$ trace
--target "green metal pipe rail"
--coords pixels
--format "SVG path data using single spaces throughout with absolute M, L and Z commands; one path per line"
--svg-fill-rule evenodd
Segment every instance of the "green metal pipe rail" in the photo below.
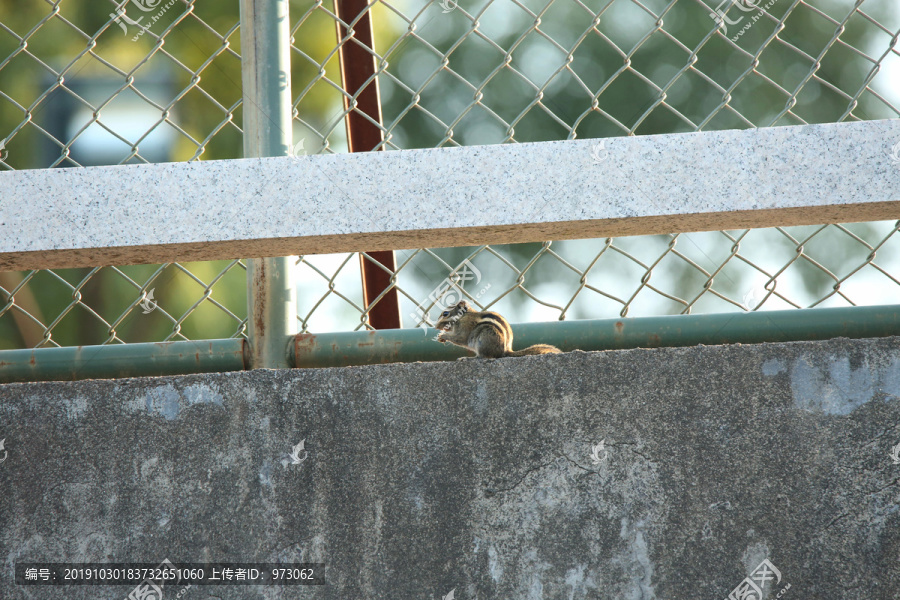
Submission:
M 588 351 L 685 346 L 818 340 L 840 337 L 857 338 L 900 336 L 900 305 L 774 311 L 573 321 L 514 325 L 515 347 L 521 348 L 537 343 L 550 343 L 565 351 L 578 349 Z M 171 342 L 0 351 L 0 383 L 28 381 L 170 375 L 243 370 L 250 367 L 246 339 Z M 288 346 L 288 364 L 309 368 L 380 364 L 395 362 L 443 361 L 471 355 L 463 349 L 435 341 L 436 329 L 401 329 L 383 331 L 298 334 Z
M 553 344 L 564 351 L 579 350 L 588 351 L 743 343 L 779 342 L 828 339 L 837 337 L 860 338 L 900 335 L 900 305 L 792 310 L 571 321 L 513 325 L 515 350 L 539 343 Z M 434 341 L 437 330 L 408 329 L 357 333 L 300 334 L 295 337 L 294 352 L 290 362 L 301 367 L 331 367 L 454 359 L 472 354 L 462 349 Z
M 244 370 L 248 364 L 245 358 L 247 342 L 243 339 L 221 339 L 215 340 L 104 345 L 13 350 L 0 351 L 0 383 L 98 378 L 116 378 L 235 371 Z

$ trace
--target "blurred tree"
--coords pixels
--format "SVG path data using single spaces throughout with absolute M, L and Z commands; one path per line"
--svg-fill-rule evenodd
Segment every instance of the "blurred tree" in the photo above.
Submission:
M 889 28 L 898 26 L 896 9 L 888 0 L 867 2 L 864 16 L 853 2 L 831 1 L 795 7 L 773 40 L 778 24 L 793 3 L 775 0 L 765 17 L 732 5 L 726 16 L 737 23 L 715 34 L 716 22 L 699 2 L 655 0 L 641 3 L 594 0 L 583 2 L 532 0 L 519 3 L 503 0 L 478 0 L 446 13 L 438 3 L 410 2 L 402 12 L 415 17 L 415 36 L 404 39 L 385 57 L 391 66 L 382 78 L 385 121 L 395 147 L 409 148 L 608 137 L 890 118 L 899 116 L 896 108 L 868 88 L 880 67 L 877 58 L 886 54 L 894 41 Z M 547 302 L 565 302 L 578 287 L 573 272 L 548 256 L 539 260 L 529 272 L 524 286 L 566 290 L 566 294 L 546 294 Z M 689 301 L 702 291 L 707 278 L 683 259 L 666 262 L 668 293 Z M 712 273 L 729 254 L 730 244 L 718 244 L 718 252 L 682 233 L 677 248 L 692 249 L 696 263 Z M 813 298 L 826 294 L 834 280 L 804 259 L 794 269 Z M 716 289 L 739 298 L 749 284 L 736 262 L 716 278 Z M 847 236 L 837 236 L 828 251 L 838 272 L 854 267 L 847 259 L 859 245 Z M 541 248 L 540 243 L 493 247 L 518 266 L 526 266 Z M 633 264 L 613 269 L 631 275 L 616 295 L 626 298 L 640 288 L 643 271 Z M 659 296 L 650 304 L 656 314 L 679 313 L 687 307 Z M 618 311 L 600 315 L 590 302 L 578 301 L 569 317 L 617 316 Z M 561 242 L 552 246 L 570 259 L 586 250 L 584 242 Z M 527 294 L 519 292 L 510 296 L 502 305 L 515 314 L 530 301 Z M 473 249 L 442 249 L 435 252 L 454 266 Z M 430 280 L 437 282 L 447 274 L 432 261 L 422 259 Z M 511 271 L 499 264 L 484 277 L 506 283 Z M 726 310 L 734 307 L 713 298 L 704 310 Z M 642 190 L 648 204 L 665 203 L 653 190 Z M 660 235 L 656 247 L 666 249 L 671 237 Z M 385 39 L 379 47 L 390 48 L 397 40 Z M 603 248 L 603 240 L 596 240 L 594 255 Z M 867 16 L 886 25 L 887 31 L 873 24 Z M 876 48 L 871 54 L 854 50 Z
M 379 78 L 390 149 L 557 140 L 889 118 L 899 115 L 884 93 L 874 93 L 881 58 L 887 54 L 900 23 L 890 0 L 867 0 L 865 16 L 854 2 L 833 0 L 795 6 L 776 35 L 777 23 L 794 3 L 778 0 L 758 19 L 732 5 L 726 16 L 741 23 L 715 33 L 716 23 L 702 4 L 694 1 L 555 0 L 482 0 L 454 3 L 403 0 L 373 5 L 377 49 L 388 65 Z M 124 18 L 113 0 L 0 1 L 0 138 L 6 141 L 6 164 L 15 169 L 241 157 L 239 1 L 177 0 L 170 8 L 165 0 L 131 0 Z M 148 283 L 158 265 L 2 275 L 0 286 L 10 292 L 24 280 L 15 304 L 45 325 L 54 323 L 50 345 L 238 336 L 246 314 L 243 269 L 227 260 L 168 267 Z M 614 291 L 616 301 L 585 289 L 569 309 L 566 318 L 615 316 L 637 291 L 636 312 L 681 313 L 685 305 L 659 296 L 647 301 L 646 284 L 689 302 L 704 289 L 705 278 L 674 250 L 711 272 L 729 255 L 731 243 L 714 233 L 646 238 L 554 243 L 550 248 L 581 270 L 605 249 L 585 281 L 553 257 L 541 244 L 499 245 L 475 259 L 492 287 L 482 303 L 495 301 L 518 280 L 503 260 L 524 271 L 522 285 L 539 300 L 562 307 L 582 283 Z M 292 2 L 292 80 L 296 119 L 294 137 L 307 153 L 343 151 L 345 146 L 333 19 L 327 5 L 305 0 Z M 45 342 L 42 328 L 0 294 L 0 349 Z M 858 264 L 861 245 L 846 234 L 835 234 L 826 244 L 806 243 L 806 252 L 821 246 L 819 262 L 840 275 Z M 441 261 L 420 253 L 404 273 L 402 285 L 423 299 L 448 273 Z M 827 293 L 834 280 L 809 261 L 798 260 L 793 272 L 813 299 Z M 734 260 L 716 279 L 716 290 L 739 298 L 753 274 Z M 514 319 L 522 319 L 529 295 L 516 291 L 496 304 Z M 136 305 L 139 286 L 154 290 L 160 311 L 145 315 Z M 473 249 L 437 249 L 434 254 L 455 268 Z M 778 233 L 764 242 L 774 252 L 796 252 L 797 245 Z M 647 265 L 668 248 L 672 248 L 650 281 L 640 281 Z M 115 155 L 85 152 L 80 143 L 99 138 Z M 137 106 L 152 113 L 148 121 L 120 120 Z M 702 311 L 728 308 L 712 301 L 695 306 Z M 876 227 L 854 229 L 860 237 L 876 236 Z M 163 160 L 153 153 L 161 138 L 167 145 Z M 644 190 L 647 203 L 662 203 L 653 190 Z M 71 119 L 60 123 L 61 107 L 67 106 Z M 147 31 L 132 23 L 142 17 Z M 410 302 L 402 311 L 409 324 Z
M 7 168 L 26 169 L 86 165 L 240 158 L 242 154 L 239 1 L 134 0 L 124 3 L 107 0 L 16 1 L 0 0 L 0 139 L 5 140 Z M 49 272 L 3 274 L 0 287 L 10 292 L 27 278 L 13 305 L 0 291 L 0 349 L 40 343 L 69 345 L 103 343 L 115 339 L 130 341 L 234 336 L 242 330 L 232 317 L 223 318 L 220 303 L 240 319 L 246 318 L 246 285 L 233 269 L 222 275 L 232 261 L 215 261 L 168 267 L 147 284 L 160 265 L 94 269 L 66 269 Z M 334 21 L 319 7 L 308 19 L 303 34 L 294 39 L 294 51 L 327 58 L 335 43 Z M 341 101 L 324 85 L 304 93 L 304 117 L 313 124 L 322 123 Z M 292 78 L 295 95 L 320 74 L 320 66 L 301 60 L 292 60 Z M 124 311 L 141 298 L 138 289 L 146 283 L 146 290 L 154 289 L 157 305 L 170 311 L 172 318 L 162 318 L 163 310 L 147 316 L 136 306 L 117 324 Z M 331 80 L 340 81 L 336 58 L 322 65 Z M 205 284 L 219 278 L 213 301 L 196 302 L 207 294 Z M 291 7 L 295 16 L 309 12 L 316 5 L 308 0 Z M 53 325 L 51 342 L 45 342 L 42 325 Z M 161 139 L 167 144 L 161 156 L 155 150 Z M 142 119 L 135 118 L 138 111 L 150 114 Z

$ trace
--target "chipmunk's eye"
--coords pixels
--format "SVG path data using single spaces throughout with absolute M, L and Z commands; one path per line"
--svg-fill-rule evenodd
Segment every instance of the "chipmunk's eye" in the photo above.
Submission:
M 449 316 L 449 311 L 444 311 L 442 314 L 443 317 L 445 317 Z

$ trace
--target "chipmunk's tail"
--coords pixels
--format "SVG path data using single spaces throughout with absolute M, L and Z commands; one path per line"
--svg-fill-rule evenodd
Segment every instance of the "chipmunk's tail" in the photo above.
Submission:
M 543 344 L 537 344 L 518 351 L 511 352 L 509 356 L 517 356 L 536 355 L 552 353 L 562 353 L 559 349 L 551 345 Z

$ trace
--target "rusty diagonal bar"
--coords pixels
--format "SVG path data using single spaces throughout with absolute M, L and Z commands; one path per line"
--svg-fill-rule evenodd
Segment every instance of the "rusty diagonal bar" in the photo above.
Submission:
M 383 133 L 381 128 L 382 118 L 374 52 L 373 29 L 367 0 L 335 0 L 335 10 L 337 15 L 338 41 L 347 40 L 339 48 L 342 84 L 346 93 L 343 100 L 346 113 L 346 123 L 349 152 L 364 152 L 382 149 Z M 369 311 L 369 324 L 376 329 L 396 329 L 401 327 L 399 300 L 396 289 L 392 288 L 372 307 L 370 303 L 391 286 L 391 273 L 395 272 L 396 265 L 393 251 L 366 252 L 370 259 L 360 252 L 361 273 L 363 290 L 363 304 Z M 373 260 L 387 268 L 390 274 L 376 264 Z M 344 23 L 351 26 L 350 37 Z

